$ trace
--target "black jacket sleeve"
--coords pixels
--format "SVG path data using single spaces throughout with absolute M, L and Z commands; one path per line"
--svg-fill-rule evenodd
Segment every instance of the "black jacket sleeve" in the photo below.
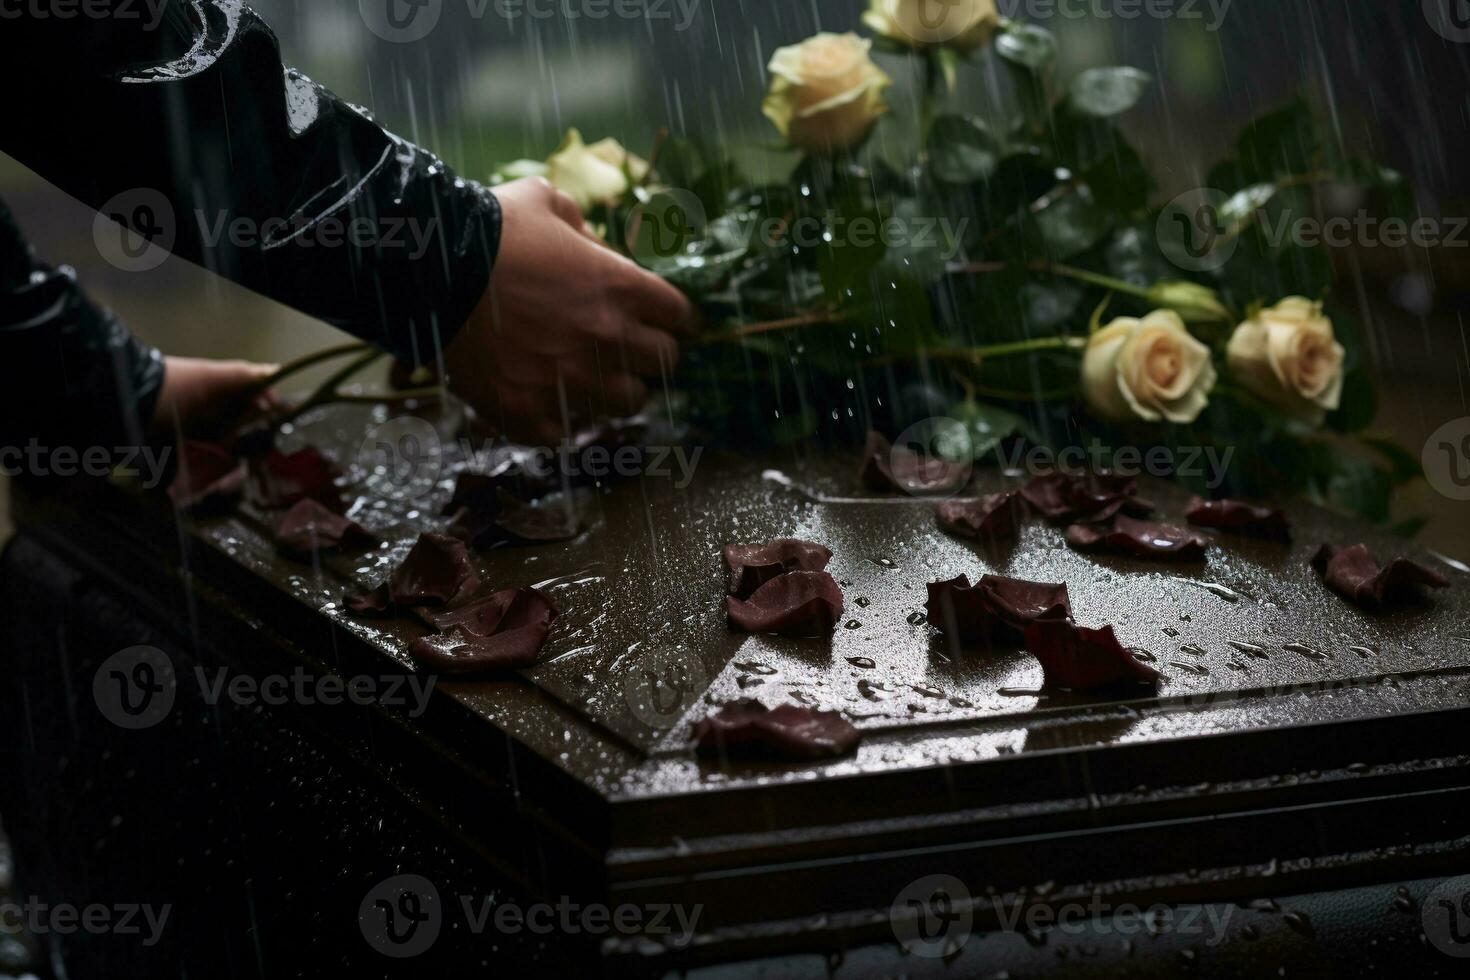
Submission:
M 486 288 L 499 242 L 501 212 L 487 188 L 459 178 L 434 156 L 386 131 L 367 114 L 282 64 L 277 41 L 260 17 L 238 0 L 89 0 L 75 17 L 12 15 L 0 20 L 0 74 L 7 94 L 0 101 L 0 148 L 78 198 L 172 251 L 244 285 L 417 363 L 430 362 L 470 315 Z
M 160 352 L 136 340 L 112 313 L 92 303 L 78 286 L 74 272 L 68 267 L 51 268 L 37 260 L 4 204 L 0 200 L 0 451 L 12 456 L 34 445 L 44 449 L 99 447 L 107 451 L 146 444 L 144 435 L 152 418 L 165 371 Z M 0 460 L 6 472 L 15 469 L 15 460 Z

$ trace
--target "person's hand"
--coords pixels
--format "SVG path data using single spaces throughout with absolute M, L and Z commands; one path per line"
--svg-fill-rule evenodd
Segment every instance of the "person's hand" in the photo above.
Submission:
M 242 361 L 218 361 L 178 357 L 167 357 L 163 384 L 156 407 L 152 428 L 159 437 L 170 438 L 180 433 L 207 438 L 222 436 L 268 412 L 274 405 L 273 395 L 258 386 L 277 370 L 276 366 Z
M 679 357 L 676 336 L 692 330 L 694 308 L 679 290 L 605 246 L 587 226 L 575 202 L 541 178 L 513 182 L 494 189 L 503 211 L 502 240 L 490 286 L 478 308 L 445 352 L 449 385 L 492 425 L 521 441 L 549 444 L 560 438 L 575 419 L 600 415 L 627 415 L 644 408 L 649 393 L 643 379 L 666 378 Z

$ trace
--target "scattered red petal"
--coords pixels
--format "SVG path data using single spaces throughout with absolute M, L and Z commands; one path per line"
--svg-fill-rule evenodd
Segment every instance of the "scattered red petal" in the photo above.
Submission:
M 894 447 L 878 432 L 869 432 L 860 474 L 863 484 L 871 489 L 882 492 L 899 492 L 912 495 L 925 495 L 951 493 L 958 491 L 968 483 L 973 469 L 971 465 L 921 455 L 905 447 Z
M 559 612 L 546 596 L 538 590 L 527 588 L 501 591 L 432 618 L 442 634 L 415 640 L 408 649 L 415 660 L 441 673 L 463 674 L 531 666 L 535 663 Z
M 1233 500 L 1216 500 L 1208 501 L 1195 496 L 1190 505 L 1186 516 L 1190 523 L 1200 526 L 1235 532 L 1244 535 L 1282 541 L 1291 541 L 1291 524 L 1282 510 L 1256 506 Z
M 727 612 L 732 625 L 751 633 L 771 633 L 788 636 L 817 636 L 830 633 L 844 612 L 844 600 L 836 581 L 827 572 L 795 571 L 779 576 L 758 587 L 746 601 L 732 596 L 726 598 Z
M 704 755 L 735 756 L 744 755 L 785 760 L 813 760 L 839 757 L 853 752 L 860 740 L 860 733 L 838 713 L 785 704 L 771 710 L 756 702 L 738 702 L 724 707 L 697 723 L 693 729 L 698 751 Z
M 1126 685 L 1154 684 L 1162 677 L 1159 673 L 1138 660 L 1119 643 L 1111 626 L 1095 629 L 1081 627 L 1069 621 L 1035 621 L 1025 632 L 1025 648 L 1040 661 L 1044 672 L 1046 689 L 1064 688 L 1076 691 L 1093 691 Z
M 992 544 L 1010 543 L 1016 541 L 1020 525 L 1024 518 L 1024 499 L 1017 490 L 985 495 L 975 500 L 949 501 L 939 504 L 936 509 L 936 517 L 941 528 L 950 533 Z
M 760 586 L 781 575 L 795 571 L 825 571 L 833 553 L 822 545 L 795 539 L 779 539 L 763 545 L 728 545 L 723 550 L 723 557 L 730 574 L 728 594 L 740 599 L 748 599 Z
M 288 555 L 309 558 L 313 553 L 329 550 L 347 544 L 359 544 L 366 545 L 376 543 L 378 539 L 356 522 L 329 510 L 316 501 L 308 498 L 300 501 L 277 522 L 274 529 L 274 540 L 278 549 Z
M 1312 560 L 1313 567 L 1325 580 L 1329 587 L 1356 605 L 1369 610 L 1386 610 L 1405 604 L 1417 596 L 1419 588 L 1446 588 L 1450 583 L 1445 576 L 1419 563 L 1403 558 L 1396 559 L 1385 566 L 1380 565 L 1365 545 L 1361 544 L 1341 549 L 1325 543 Z
M 244 463 L 229 452 L 215 445 L 185 439 L 180 447 L 176 475 L 167 492 L 176 507 L 201 513 L 221 513 L 232 509 L 238 501 L 246 481 L 246 468 Z
M 425 532 L 386 583 L 367 593 L 349 597 L 346 605 L 355 612 L 383 612 L 392 607 L 442 606 L 471 595 L 479 589 L 480 582 L 470 562 L 465 542 L 442 535 Z
M 1072 616 L 1067 585 L 1038 583 L 990 575 L 985 576 L 974 587 L 964 575 L 950 581 L 929 583 L 926 610 L 929 622 L 941 632 L 967 646 L 1016 646 L 1022 642 L 1025 629 L 1032 623 L 1042 620 L 1066 621 Z
M 340 513 L 345 508 L 336 482 L 338 470 L 317 450 L 310 447 L 289 455 L 273 449 L 262 458 L 251 461 L 251 487 L 253 500 L 262 508 L 271 510 L 287 508 L 304 499 L 313 499 L 328 509 Z
M 1077 550 L 1111 552 L 1152 559 L 1194 562 L 1203 560 L 1209 545 L 1209 540 L 1182 527 L 1163 523 L 1140 521 L 1119 514 L 1109 527 L 1078 524 L 1069 528 L 1065 536 L 1069 544 Z
M 1097 473 L 1075 474 L 1058 472 L 1034 478 L 1020 491 L 1028 504 L 1045 519 L 1053 524 L 1098 523 L 1109 520 L 1121 512 L 1136 517 L 1143 517 L 1153 512 L 1153 505 L 1137 496 L 1137 479 L 1130 477 Z
M 500 492 L 502 481 L 496 477 L 470 472 L 459 473 L 452 496 L 441 511 L 441 516 L 458 518 L 467 511 L 477 515 L 487 515 L 492 519 L 498 513 L 500 505 Z

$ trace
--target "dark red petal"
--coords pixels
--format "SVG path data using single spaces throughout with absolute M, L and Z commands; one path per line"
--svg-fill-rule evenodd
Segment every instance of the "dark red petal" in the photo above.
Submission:
M 812 760 L 838 757 L 853 752 L 860 740 L 860 733 L 837 712 L 819 711 L 806 707 L 784 704 L 771 710 L 756 702 L 741 702 L 724 707 L 694 725 L 693 732 L 699 753 L 709 755 L 745 755 L 786 760 Z
M 245 484 L 247 471 L 244 463 L 229 452 L 215 445 L 185 439 L 180 447 L 176 474 L 167 494 L 177 508 L 202 512 L 219 513 L 233 508 L 240 496 Z
M 772 633 L 790 636 L 816 636 L 830 633 L 844 612 L 844 600 L 836 581 L 826 572 L 796 571 L 779 576 L 767 582 L 755 591 L 748 600 L 726 597 L 727 611 L 732 626 L 754 633 Z
M 1036 621 L 1025 632 L 1025 647 L 1043 666 L 1046 689 L 1064 688 L 1076 691 L 1094 691 L 1122 685 L 1156 683 L 1162 675 L 1139 661 L 1119 643 L 1111 626 L 1095 629 L 1080 627 L 1070 621 Z
M 560 614 L 544 593 L 532 588 L 504 590 L 472 601 L 465 605 L 433 615 L 429 620 L 442 632 L 460 630 L 471 636 L 491 636 L 503 631 L 538 625 L 549 626 Z
M 1143 558 L 1182 561 L 1198 561 L 1204 559 L 1209 543 L 1207 539 L 1184 528 L 1168 524 L 1136 520 L 1119 514 L 1109 527 L 1077 524 L 1069 528 L 1066 535 L 1069 545 L 1079 550 L 1120 553 Z
M 1363 543 L 1340 550 L 1325 543 L 1312 560 L 1312 565 L 1325 580 L 1327 585 L 1354 604 L 1369 610 L 1386 610 L 1402 604 L 1416 596 L 1418 588 L 1446 588 L 1450 583 L 1446 577 L 1423 565 L 1408 559 L 1399 558 L 1382 567 Z
M 926 610 L 930 625 L 967 646 L 989 646 L 1020 645 L 1025 628 L 1037 620 L 1066 620 L 1072 617 L 1067 585 L 1039 583 L 988 575 L 972 588 L 966 575 L 946 582 L 929 583 Z
M 1058 472 L 1033 478 L 1021 491 L 1028 504 L 1042 517 L 1053 524 L 1106 522 L 1121 512 L 1140 517 L 1148 515 L 1153 509 L 1151 504 L 1136 496 L 1137 482 L 1135 478 L 1093 473 L 1081 475 Z
M 461 630 L 414 640 L 409 647 L 409 654 L 418 662 L 440 674 L 469 674 L 534 666 L 548 636 L 550 624 L 537 624 L 498 632 L 490 636 L 475 636 Z
M 822 545 L 795 539 L 779 539 L 763 545 L 727 545 L 723 550 L 723 557 L 729 573 L 728 594 L 746 600 L 761 586 L 777 576 L 794 571 L 825 571 L 833 553 Z
M 386 582 L 367 592 L 348 596 L 345 600 L 346 607 L 351 611 L 363 614 L 376 614 L 385 613 L 392 608 L 392 592 L 390 583 Z
M 393 573 L 388 582 L 366 594 L 347 597 L 348 608 L 358 612 L 384 612 L 390 607 L 443 606 L 471 595 L 479 589 L 480 582 L 470 562 L 468 551 L 464 542 L 440 534 L 424 533 L 403 562 Z
M 441 511 L 441 516 L 454 517 L 467 510 L 474 515 L 493 520 L 500 510 L 500 490 L 503 482 L 498 478 L 477 473 L 465 472 L 458 475 L 452 496 Z
M 1191 502 L 1187 514 L 1189 522 L 1196 525 L 1224 530 L 1255 537 L 1284 541 L 1291 540 L 1291 524 L 1282 510 L 1255 506 L 1244 502 L 1232 500 L 1205 500 L 1196 496 Z
M 923 495 L 955 492 L 969 482 L 972 466 L 921 455 L 905 447 L 894 447 L 878 432 L 869 432 L 859 477 L 865 486 L 876 491 Z
M 534 504 L 515 504 L 504 509 L 495 524 L 507 540 L 523 543 L 550 543 L 571 540 L 579 536 L 587 527 L 585 516 L 577 496 L 558 493 L 541 499 Z
M 936 518 L 941 528 L 953 534 L 990 543 L 1009 543 L 1016 539 L 1023 516 L 1024 500 L 1018 491 L 1007 491 L 964 501 L 949 501 L 939 504 L 936 509 Z
M 372 544 L 379 540 L 359 524 L 331 511 L 313 499 L 304 499 L 291 508 L 274 526 L 274 538 L 277 548 L 288 555 L 309 557 L 313 552 L 324 551 L 347 544 Z
M 274 450 L 251 463 L 251 488 L 254 501 L 264 509 L 288 508 L 303 499 L 313 499 L 329 509 L 340 513 L 344 508 L 340 490 L 336 485 L 337 470 L 318 450 L 310 447 L 289 455 Z

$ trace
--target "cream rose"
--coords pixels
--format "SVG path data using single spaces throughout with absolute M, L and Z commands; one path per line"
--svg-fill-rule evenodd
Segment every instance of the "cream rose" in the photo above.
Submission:
M 1289 297 L 1238 326 L 1227 347 L 1227 359 L 1234 381 L 1291 419 L 1320 426 L 1327 412 L 1339 408 L 1343 386 L 1344 347 L 1336 340 L 1332 321 L 1323 314 L 1322 304 L 1302 297 Z
M 1118 318 L 1092 336 L 1083 359 L 1082 387 L 1085 400 L 1099 416 L 1113 422 L 1139 420 L 1185 424 L 1198 419 L 1218 378 L 1207 346 L 1190 335 L 1181 317 L 1173 311 L 1158 310 L 1141 319 Z
M 870 0 L 870 9 L 862 16 L 865 25 L 879 35 L 902 45 L 917 48 L 946 46 L 968 53 L 988 44 L 1000 27 L 1001 19 L 995 0 Z
M 575 129 L 569 131 L 561 146 L 547 161 L 545 175 L 551 183 L 574 199 L 585 213 L 598 204 L 614 204 L 630 190 L 629 175 L 635 181 L 642 180 L 650 168 L 648 163 L 631 154 L 614 139 L 606 139 L 590 146 L 585 143 L 580 132 Z
M 821 33 L 798 45 L 779 49 L 771 60 L 772 87 L 763 104 L 764 113 L 793 146 L 808 152 L 826 153 L 851 148 L 863 140 L 887 108 L 883 95 L 892 80 L 871 60 L 871 42 L 852 34 Z

